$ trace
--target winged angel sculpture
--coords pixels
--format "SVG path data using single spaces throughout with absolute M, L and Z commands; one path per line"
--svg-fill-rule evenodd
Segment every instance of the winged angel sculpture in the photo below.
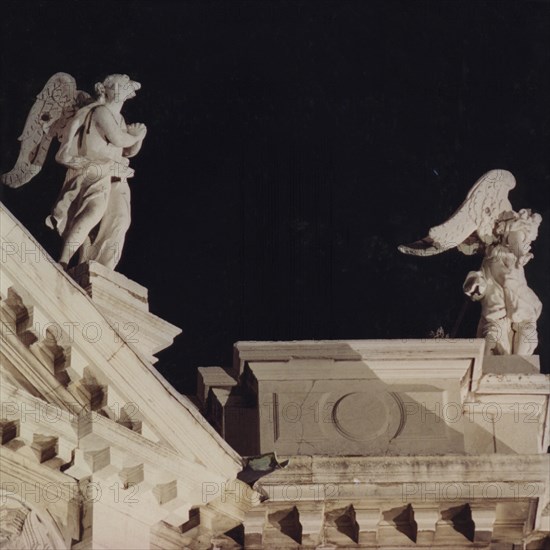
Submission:
M 139 153 L 147 128 L 142 124 L 127 124 L 120 112 L 124 101 L 135 96 L 141 85 L 125 75 L 113 74 L 95 85 L 95 98 L 77 89 L 75 79 L 67 73 L 56 73 L 48 81 L 38 96 L 27 118 L 22 135 L 20 152 L 14 168 L 0 177 L 3 184 L 13 188 L 24 185 L 40 172 L 46 158 L 52 139 L 57 138 L 61 144 L 55 159 L 68 169 L 59 197 L 45 223 L 60 234 L 63 244 L 59 262 L 65 269 L 76 252 L 80 252 L 80 261 L 93 260 L 113 269 L 119 261 L 126 233 L 130 224 L 130 192 L 128 180 L 134 173 L 127 160 Z
M 478 336 L 486 339 L 486 354 L 503 355 L 510 354 L 531 355 L 539 343 L 536 324 L 542 309 L 542 303 L 526 282 L 524 266 L 532 257 L 531 244 L 536 238 L 542 217 L 527 208 L 514 212 L 507 195 L 516 183 L 514 176 L 506 170 L 492 170 L 481 177 L 473 186 L 462 205 L 446 222 L 430 229 L 427 237 L 408 245 L 399 245 L 399 250 L 408 255 L 431 256 L 456 247 L 465 254 L 483 254 L 481 270 L 468 273 L 462 289 L 474 301 L 481 301 L 481 317 L 478 327 Z

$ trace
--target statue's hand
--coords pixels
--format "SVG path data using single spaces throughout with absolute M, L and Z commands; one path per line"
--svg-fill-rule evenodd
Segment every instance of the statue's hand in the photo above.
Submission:
M 533 254 L 529 252 L 529 253 L 523 255 L 518 258 L 518 266 L 521 267 L 525 266 L 534 256 Z
M 485 278 L 480 271 L 470 272 L 467 276 L 465 281 L 463 285 L 463 291 L 468 297 L 474 301 L 478 301 L 482 299 L 486 293 L 487 287 L 487 282 Z
M 130 178 L 134 176 L 134 169 L 130 167 L 128 162 L 121 162 L 123 163 L 119 163 L 118 167 L 120 175 L 126 178 Z M 123 160 L 127 161 L 127 158 Z
M 128 133 L 138 138 L 143 139 L 147 133 L 147 129 L 144 123 L 134 123 L 129 125 L 128 125 L 127 129 Z

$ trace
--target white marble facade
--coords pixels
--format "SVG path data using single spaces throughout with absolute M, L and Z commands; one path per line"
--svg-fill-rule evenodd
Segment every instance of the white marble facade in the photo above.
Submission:
M 154 368 L 155 353 L 168 346 L 180 330 L 149 312 L 146 288 L 92 261 L 66 273 L 48 255 L 5 207 L 1 207 L 1 296 L 0 548 L 148 549 L 419 548 L 545 549 L 550 532 L 549 378 L 539 373 L 537 356 L 485 356 L 485 339 L 294 342 L 240 342 L 235 345 L 235 364 L 230 371 L 217 367 L 200 368 L 197 398 L 181 397 Z

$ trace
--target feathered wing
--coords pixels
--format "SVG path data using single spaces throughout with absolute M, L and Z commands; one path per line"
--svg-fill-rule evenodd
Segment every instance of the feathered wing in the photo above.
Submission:
M 515 178 L 509 171 L 497 169 L 484 174 L 472 187 L 463 203 L 447 221 L 430 229 L 428 236 L 414 243 L 398 246 L 399 250 L 406 254 L 428 256 L 435 255 L 455 247 L 466 254 L 472 254 L 480 243 L 490 244 L 494 241 L 493 231 L 494 225 L 501 213 L 512 210 L 508 195 L 509 191 L 515 187 Z
M 55 73 L 47 82 L 43 89 L 38 95 L 28 115 L 22 134 L 18 139 L 21 143 L 20 152 L 15 165 L 11 171 L 0 176 L 0 181 L 10 187 L 17 188 L 27 183 L 41 170 L 53 137 L 60 134 L 69 119 L 73 116 L 77 106 L 77 97 L 83 93 L 77 91 L 75 79 L 71 75 L 64 73 Z

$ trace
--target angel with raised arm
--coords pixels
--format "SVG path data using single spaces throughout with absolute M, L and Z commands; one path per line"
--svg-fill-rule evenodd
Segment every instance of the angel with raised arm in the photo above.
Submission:
M 402 245 L 398 248 L 403 253 L 424 256 L 434 255 L 456 247 L 465 254 L 482 253 L 483 257 L 481 268 L 468 274 L 463 286 L 464 293 L 473 300 L 481 302 L 481 315 L 477 336 L 486 339 L 486 354 L 502 355 L 511 354 L 532 355 L 538 344 L 538 337 L 536 323 L 541 313 L 542 304 L 525 279 L 524 266 L 532 258 L 531 243 L 537 238 L 538 228 L 542 220 L 541 216 L 526 208 L 514 213 L 508 198 L 508 192 L 515 187 L 515 179 L 511 173 L 504 170 L 493 170 L 481 177 L 469 192 L 465 201 L 448 221 L 431 229 L 427 237 L 410 245 Z
M 114 74 L 95 86 L 96 96 L 95 102 L 87 94 L 77 91 L 73 76 L 58 72 L 47 83 L 30 112 L 21 139 L 21 151 L 14 169 L 2 177 L 2 182 L 11 187 L 18 187 L 26 183 L 40 171 L 53 136 L 57 137 L 61 144 L 55 159 L 68 168 L 63 187 L 46 224 L 60 234 L 63 242 L 60 263 L 66 269 L 75 252 L 80 251 L 80 261 L 94 260 L 114 270 L 119 261 L 126 233 L 130 224 L 130 191 L 127 179 L 134 175 L 128 160 L 139 152 L 147 130 L 143 124 L 127 124 L 120 112 L 124 101 L 134 96 L 141 86 L 126 75 Z

